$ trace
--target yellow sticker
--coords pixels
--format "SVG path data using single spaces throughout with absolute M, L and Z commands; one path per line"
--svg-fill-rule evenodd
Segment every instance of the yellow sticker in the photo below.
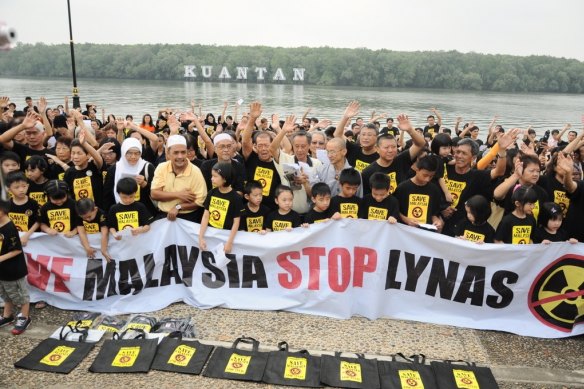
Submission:
M 350 363 L 345 361 L 341 361 L 340 370 L 340 381 L 350 381 L 362 383 L 361 365 L 357 363 Z
M 118 231 L 121 231 L 127 227 L 132 228 L 139 228 L 139 218 L 138 211 L 128 211 L 126 212 L 119 212 L 115 214 L 118 224 Z
M 368 217 L 366 217 L 370 220 L 387 220 L 388 218 L 388 210 L 383 208 L 374 207 L 370 206 L 368 209 Z
M 272 224 L 272 230 L 275 231 L 280 231 L 285 230 L 288 228 L 292 228 L 292 222 L 288 221 L 286 221 L 274 220 Z
M 70 211 L 67 207 L 62 209 L 48 210 L 47 215 L 49 222 L 49 226 L 53 229 L 60 233 L 63 232 L 69 232 L 71 228 L 70 215 Z
M 145 331 L 143 332 L 150 332 L 151 328 L 152 328 L 151 325 L 147 324 L 137 323 L 130 323 L 127 325 L 127 329 L 141 329 Z
M 225 369 L 226 373 L 245 375 L 247 371 L 251 358 L 251 356 L 246 356 L 240 355 L 236 353 L 233 353 L 230 358 Z
M 47 197 L 45 193 L 43 192 L 30 192 L 29 191 L 28 196 L 36 201 L 39 205 L 40 206 L 44 205 L 47 201 Z
M 17 213 L 9 212 L 8 215 L 11 220 L 14 224 L 17 230 L 21 232 L 27 232 L 28 230 L 28 223 L 29 219 L 27 215 L 23 213 Z
M 397 187 L 397 185 L 396 172 L 391 172 L 387 174 L 389 176 L 390 180 L 390 189 L 389 191 L 391 195 L 395 190 Z
M 451 193 L 452 201 L 453 199 L 452 206 L 452 207 L 456 208 L 459 202 L 460 197 L 466 186 L 466 182 L 461 182 L 452 180 L 445 178 L 448 191 Z
M 119 351 L 113 361 L 111 365 L 117 367 L 132 367 L 136 361 L 139 355 L 140 351 L 140 347 L 121 347 Z
M 570 199 L 566 196 L 566 192 L 564 191 L 554 190 L 554 202 L 559 205 L 562 209 L 563 216 L 566 217 L 570 202 Z
M 40 364 L 41 363 L 52 366 L 60 366 L 76 349 L 72 347 L 62 346 L 58 346 L 40 360 Z
M 248 232 L 258 232 L 262 230 L 263 228 L 263 222 L 264 218 L 263 216 L 259 216 L 257 217 L 249 217 L 246 219 L 247 229 Z
M 117 332 L 120 330 L 117 328 L 104 325 L 99 325 L 98 327 L 97 325 L 97 330 L 109 332 Z
M 471 371 L 454 369 L 453 372 L 456 384 L 458 388 L 463 389 L 480 389 L 473 371 Z
M 532 211 L 533 215 L 533 217 L 537 220 L 538 218 L 540 207 L 539 201 L 537 201 L 534 203 L 534 207 Z
M 79 200 L 85 198 L 95 199 L 94 197 L 91 180 L 91 176 L 86 176 L 86 177 L 74 179 L 73 182 L 73 191 L 75 195 L 75 200 Z
M 220 229 L 222 229 L 225 223 L 226 218 L 228 211 L 230 202 L 229 200 L 213 196 L 212 196 L 210 200 L 209 211 L 209 224 L 213 227 Z
M 100 232 L 100 228 L 98 223 L 89 223 L 85 221 L 83 221 L 83 223 L 85 230 L 87 234 L 93 234 L 98 233 Z
M 467 230 L 464 230 L 464 234 L 463 235 L 466 240 L 474 242 L 484 242 L 485 238 L 485 236 L 486 235 Z
M 356 160 L 355 165 L 355 169 L 361 172 L 371 164 L 360 160 Z
M 420 375 L 418 371 L 410 370 L 398 370 L 400 380 L 402 389 L 425 389 Z
M 80 324 L 79 323 L 79 327 L 89 327 L 92 325 L 93 321 L 94 320 L 82 320 Z M 73 327 L 75 327 L 76 326 L 78 322 L 76 321 L 71 321 L 66 324 Z
M 352 203 L 341 203 L 340 206 L 340 215 L 344 218 L 350 218 L 357 219 L 358 217 L 358 211 L 359 207 L 358 204 Z
M 531 233 L 532 227 L 530 226 L 513 226 L 512 229 L 512 244 L 529 244 L 530 242 Z
M 430 198 L 429 195 L 415 194 L 410 194 L 409 197 L 408 212 L 407 217 L 416 220 L 420 223 L 426 223 L 427 219 L 429 203 Z
M 289 379 L 306 380 L 307 358 L 288 357 L 286 360 L 286 365 L 285 369 L 284 378 Z
M 183 367 L 187 366 L 190 361 L 196 352 L 196 348 L 183 345 L 179 345 L 173 352 L 169 359 L 167 363 Z
M 269 196 L 273 178 L 274 170 L 257 166 L 255 170 L 253 179 L 261 183 L 263 190 L 262 192 L 263 196 Z

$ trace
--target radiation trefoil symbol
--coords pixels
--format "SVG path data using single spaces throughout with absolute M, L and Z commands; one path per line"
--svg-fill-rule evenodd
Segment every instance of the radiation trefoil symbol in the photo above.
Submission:
M 584 257 L 576 255 L 566 255 L 559 258 L 541 271 L 535 279 L 530 289 L 529 298 L 529 308 L 536 318 L 544 324 L 548 326 L 563 332 L 571 332 L 576 325 L 584 323 Z

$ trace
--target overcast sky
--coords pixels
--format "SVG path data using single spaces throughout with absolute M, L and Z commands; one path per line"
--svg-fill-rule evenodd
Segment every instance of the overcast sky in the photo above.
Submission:
M 583 40 L 584 36 L 584 0 L 543 1 L 531 0 L 342 0 L 331 1 L 313 0 L 262 0 L 134 0 L 70 0 L 75 43 L 113 43 L 120 44 L 175 43 L 233 45 L 259 45 L 293 47 L 303 46 L 360 47 L 406 51 L 431 50 L 456 50 L 462 52 L 523 55 L 547 55 L 584 60 Z M 67 0 L 0 0 L 0 19 L 16 31 L 18 41 L 29 43 L 43 42 L 48 44 L 69 43 Z

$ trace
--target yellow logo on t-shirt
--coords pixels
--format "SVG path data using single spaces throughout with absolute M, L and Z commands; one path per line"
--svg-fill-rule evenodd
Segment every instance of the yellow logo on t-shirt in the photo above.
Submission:
M 92 188 L 91 177 L 87 176 L 82 178 L 77 178 L 73 180 L 73 191 L 75 195 L 75 199 L 78 200 L 86 198 L 94 199 L 93 189 Z
M 341 203 L 340 206 L 340 215 L 344 218 L 350 218 L 357 219 L 358 217 L 358 204 L 352 203 Z
M 366 217 L 370 220 L 387 220 L 388 218 L 388 210 L 383 208 L 374 207 L 370 206 L 368 210 L 368 217 Z
M 340 370 L 340 381 L 350 381 L 357 382 L 361 383 L 362 381 L 361 369 L 361 365 L 357 363 L 350 363 L 345 361 L 341 361 Z
M 187 366 L 190 361 L 196 352 L 196 348 L 184 345 L 179 345 L 173 352 L 170 357 L 167 363 L 182 367 Z
M 98 223 L 91 223 L 84 221 L 83 222 L 83 223 L 86 233 L 91 234 L 99 233 L 100 232 L 100 228 Z
M 392 194 L 395 190 L 397 187 L 397 185 L 396 172 L 391 172 L 387 174 L 390 179 L 390 188 L 389 193 Z
M 474 242 L 484 242 L 485 238 L 485 235 L 471 231 L 467 230 L 464 230 L 464 232 L 463 237 L 467 240 Z
M 231 373 L 236 374 L 245 375 L 251 359 L 251 356 L 246 356 L 240 355 L 236 353 L 233 353 L 230 358 L 224 371 L 227 373 Z
M 512 229 L 512 244 L 529 244 L 530 242 L 531 233 L 532 227 L 528 225 L 524 225 L 522 226 L 513 226 Z
M 40 206 L 44 205 L 47 201 L 47 197 L 45 193 L 43 192 L 29 192 L 28 195 L 31 198 L 36 201 L 39 205 Z
M 246 221 L 247 226 L 246 227 L 247 231 L 250 232 L 258 232 L 262 230 L 263 228 L 263 216 L 259 216 L 257 217 L 248 217 Z
M 566 192 L 564 191 L 554 190 L 554 203 L 559 204 L 562 209 L 563 216 L 566 217 L 570 202 L 570 199 L 566 196 Z
M 410 370 L 398 370 L 400 380 L 402 389 L 425 389 L 420 375 L 418 371 Z
M 284 378 L 289 379 L 306 380 L 307 358 L 288 357 L 286 360 L 286 365 L 285 369 Z
M 452 203 L 452 207 L 457 207 L 460 197 L 466 186 L 466 182 L 454 181 L 455 180 L 446 179 L 446 183 L 448 191 L 451 193 L 452 198 L 453 202 Z
M 227 214 L 229 207 L 230 201 L 219 197 L 212 196 L 210 200 L 209 209 L 209 224 L 213 227 L 221 229 L 224 227 Z
M 288 228 L 292 228 L 292 222 L 290 221 L 274 220 L 272 223 L 272 230 L 275 231 L 280 231 L 285 230 Z
M 132 367 L 136 361 L 139 355 L 140 351 L 140 347 L 121 347 L 113 361 L 111 366 L 120 367 Z
M 27 232 L 28 230 L 28 224 L 29 218 L 26 214 L 22 213 L 17 213 L 9 212 L 8 215 L 12 222 L 14 223 L 17 230 L 23 232 Z
M 60 366 L 76 349 L 72 347 L 62 346 L 58 346 L 40 360 L 40 363 L 51 366 Z
M 274 171 L 271 169 L 261 167 L 257 166 L 255 171 L 253 179 L 261 183 L 263 190 L 262 192 L 263 196 L 269 196 L 273 178 Z
M 47 215 L 49 222 L 49 227 L 56 230 L 58 233 L 65 232 L 69 232 L 71 228 L 70 210 L 67 208 L 63 209 L 48 210 Z
M 426 223 L 427 219 L 429 203 L 430 198 L 429 195 L 415 194 L 410 194 L 409 197 L 408 212 L 407 217 L 417 220 L 420 223 Z
M 540 206 L 539 201 L 537 201 L 534 203 L 534 207 L 532 211 L 534 217 L 537 221 L 538 218 Z
M 116 213 L 116 217 L 118 224 L 118 231 L 120 231 L 127 227 L 134 228 L 139 228 L 139 220 L 138 211 L 127 211 L 125 212 L 120 212 Z
M 361 172 L 367 167 L 371 164 L 360 160 L 356 160 L 355 165 L 355 169 Z
M 453 373 L 457 387 L 461 389 L 480 389 L 475 376 L 474 372 L 471 371 L 454 369 Z

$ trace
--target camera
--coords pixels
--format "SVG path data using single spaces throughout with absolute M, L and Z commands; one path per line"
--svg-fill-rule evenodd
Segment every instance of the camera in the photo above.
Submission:
M 550 135 L 550 130 L 546 130 L 548 131 L 545 131 L 544 135 L 540 140 L 540 142 L 546 142 L 546 144 L 548 140 Z

